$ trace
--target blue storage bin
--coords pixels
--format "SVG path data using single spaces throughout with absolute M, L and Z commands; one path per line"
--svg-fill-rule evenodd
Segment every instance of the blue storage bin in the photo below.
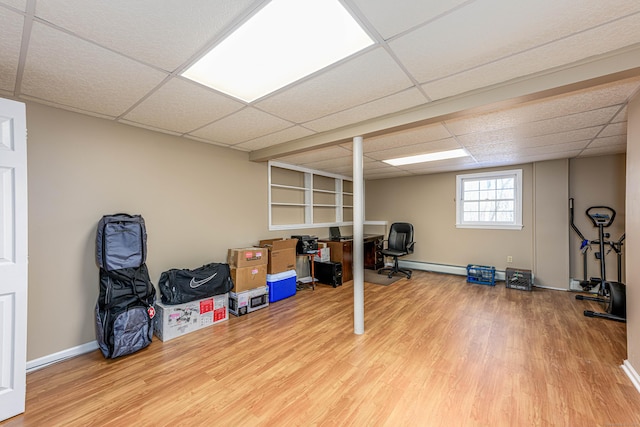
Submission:
M 470 264 L 467 267 L 467 282 L 471 283 L 482 284 L 486 285 L 495 286 L 495 267 L 491 266 L 486 266 Z
M 269 290 L 269 302 L 272 303 L 292 296 L 296 294 L 297 277 L 294 269 L 280 273 L 267 275 L 267 286 Z

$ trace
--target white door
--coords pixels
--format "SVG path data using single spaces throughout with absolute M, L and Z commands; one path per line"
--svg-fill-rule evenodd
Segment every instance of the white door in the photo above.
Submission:
M 24 412 L 25 406 L 26 378 L 26 334 L 27 312 L 27 165 L 25 104 L 0 98 L 0 421 Z

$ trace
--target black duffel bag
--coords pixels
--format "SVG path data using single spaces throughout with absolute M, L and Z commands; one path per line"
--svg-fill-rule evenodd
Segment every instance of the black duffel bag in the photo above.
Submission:
M 162 303 L 170 305 L 180 304 L 210 297 L 228 292 L 233 288 L 233 282 L 230 276 L 230 269 L 228 264 L 220 263 L 210 263 L 194 270 L 182 269 L 172 269 L 162 273 L 159 280 L 159 286 Z

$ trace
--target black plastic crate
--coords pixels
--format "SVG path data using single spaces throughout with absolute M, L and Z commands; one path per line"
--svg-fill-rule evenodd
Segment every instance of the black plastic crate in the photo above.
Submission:
M 486 266 L 470 264 L 467 267 L 467 282 L 471 283 L 488 285 L 495 286 L 495 267 L 491 266 Z
M 533 284 L 532 274 L 531 270 L 519 269 L 511 268 L 507 268 L 505 272 L 505 285 L 507 288 L 531 291 Z

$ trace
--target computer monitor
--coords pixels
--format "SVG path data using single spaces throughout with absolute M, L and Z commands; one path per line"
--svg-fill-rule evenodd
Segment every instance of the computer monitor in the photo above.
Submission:
M 341 234 L 340 229 L 339 227 L 330 227 L 329 234 L 330 239 L 334 240 L 338 240 L 341 238 Z

